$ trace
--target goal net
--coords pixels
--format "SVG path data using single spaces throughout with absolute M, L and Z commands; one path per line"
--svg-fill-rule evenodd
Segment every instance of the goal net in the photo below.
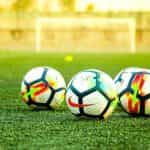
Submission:
M 54 17 L 50 18 L 39 18 L 36 20 L 35 29 L 36 30 L 35 35 L 35 43 L 36 51 L 38 52 L 43 50 L 60 51 L 84 51 L 88 52 L 92 51 L 111 52 L 111 51 L 118 52 L 127 52 L 135 53 L 136 51 L 136 22 L 134 18 L 115 18 L 83 17 Z

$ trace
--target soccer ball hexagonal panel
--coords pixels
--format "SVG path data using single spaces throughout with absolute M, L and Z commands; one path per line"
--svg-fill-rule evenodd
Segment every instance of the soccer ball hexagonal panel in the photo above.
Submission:
M 94 92 L 88 95 L 83 98 L 83 104 L 86 106 L 82 109 L 84 109 L 84 113 L 90 115 L 101 115 L 101 114 L 104 110 L 106 107 L 108 103 L 108 100 L 101 94 L 97 91 Z
M 145 113 L 146 115 L 150 115 L 150 99 L 147 99 L 145 102 Z
M 77 95 L 70 89 L 69 89 L 66 94 L 66 99 L 67 105 L 70 110 L 73 114 L 80 114 L 79 107 L 78 103 L 79 105 L 79 99 Z
M 24 80 L 21 84 L 21 91 L 22 99 L 26 104 L 29 100 L 29 99 L 27 95 L 25 94 L 29 91 L 27 91 L 27 87 L 24 82 Z
M 106 94 L 104 95 L 107 95 L 109 99 L 113 99 L 117 97 L 116 91 L 116 87 L 111 77 L 105 73 L 103 72 L 101 72 L 99 79 L 99 83 L 100 91 L 102 91 Z
M 90 89 L 95 87 L 96 85 L 96 78 L 95 80 L 96 74 L 92 72 L 88 72 L 84 71 L 79 73 L 73 78 L 72 85 L 72 86 L 76 89 L 81 93 L 82 93 Z
M 118 92 L 119 93 L 120 93 L 127 88 L 130 80 L 132 76 L 132 73 L 128 72 L 122 72 L 115 80 L 116 85 L 116 89 Z
M 46 80 L 46 82 L 47 80 L 49 84 L 53 89 L 57 89 L 63 87 L 65 88 L 66 86 L 64 79 L 60 73 L 56 70 L 52 68 L 48 68 L 48 70 L 45 78 Z
M 41 78 L 43 73 L 44 69 L 43 67 L 37 67 L 32 69 L 25 75 L 24 80 L 29 83 L 30 83 L 37 80 Z
M 52 92 L 50 88 L 47 87 L 47 89 L 39 94 L 37 94 L 37 97 L 35 93 L 31 98 L 33 99 L 31 100 L 37 103 L 41 103 L 46 104 L 49 99 Z M 35 95 L 35 96 L 34 97 L 34 95 Z
M 53 108 L 58 108 L 64 100 L 65 96 L 65 89 L 62 89 L 62 90 L 55 92 L 54 95 L 53 99 L 51 101 L 50 106 Z
M 142 86 L 140 92 L 141 95 L 144 96 L 150 94 L 150 74 L 146 74 L 143 78 L 143 85 L 140 86 Z

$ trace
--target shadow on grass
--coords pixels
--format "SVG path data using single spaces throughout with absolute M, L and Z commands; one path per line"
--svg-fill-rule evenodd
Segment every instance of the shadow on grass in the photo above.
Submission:
M 150 118 L 150 115 L 139 115 L 133 114 L 133 115 L 123 112 L 119 113 L 115 113 L 111 116 L 114 118 L 120 118 L 127 119 L 132 118 L 130 119 L 137 118 L 135 119 L 142 118 Z

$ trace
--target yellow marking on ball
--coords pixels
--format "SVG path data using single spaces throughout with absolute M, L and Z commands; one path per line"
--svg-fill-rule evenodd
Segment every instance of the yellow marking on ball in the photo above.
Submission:
M 57 86 L 57 84 L 54 80 L 50 80 L 48 81 L 51 87 L 52 86 L 54 88 L 58 87 Z

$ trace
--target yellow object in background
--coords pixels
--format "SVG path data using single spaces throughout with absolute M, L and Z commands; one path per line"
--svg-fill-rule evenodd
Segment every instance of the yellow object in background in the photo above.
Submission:
M 73 60 L 73 56 L 71 55 L 67 55 L 64 57 L 64 61 L 68 62 L 72 62 Z

